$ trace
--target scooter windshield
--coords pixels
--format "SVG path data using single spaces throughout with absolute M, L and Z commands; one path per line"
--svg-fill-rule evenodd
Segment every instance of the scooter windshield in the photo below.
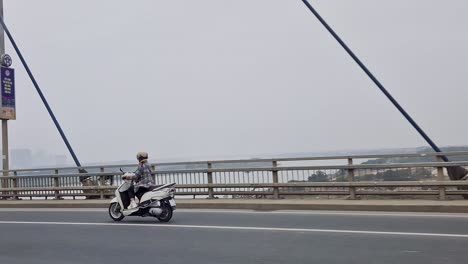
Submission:
M 132 185 L 130 181 L 126 181 L 120 185 L 118 189 L 119 192 L 124 192 L 128 190 Z

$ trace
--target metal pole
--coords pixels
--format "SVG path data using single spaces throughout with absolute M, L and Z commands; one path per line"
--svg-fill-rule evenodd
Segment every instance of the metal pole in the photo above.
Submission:
M 8 125 L 7 120 L 2 120 L 2 156 L 3 172 L 3 176 L 8 176 L 9 164 L 9 158 L 8 136 Z
M 446 200 L 446 190 L 445 186 L 439 186 L 439 199 L 442 200 Z M 444 178 L 443 167 L 437 167 L 437 181 L 444 181 Z M 442 158 L 439 156 L 437 156 L 437 160 L 438 162 L 442 161 Z
M 278 163 L 276 160 L 272 162 L 273 169 L 272 174 L 272 179 L 274 184 L 278 184 L 279 183 L 278 170 L 276 169 L 278 165 Z M 280 199 L 279 191 L 279 187 L 273 187 L 273 199 Z
M 348 182 L 354 182 L 355 180 L 355 174 L 354 169 L 347 169 L 347 176 Z M 356 188 L 354 187 L 349 187 L 349 199 L 354 200 L 356 199 Z M 348 158 L 348 165 L 351 166 L 353 165 L 353 160 L 352 158 Z
M 210 171 L 208 171 L 207 174 L 207 183 L 209 184 L 213 184 L 213 173 Z M 210 199 L 214 199 L 214 189 L 211 187 L 209 187 L 208 190 L 208 198 Z M 210 162 L 208 162 L 207 165 L 208 170 L 211 170 L 212 168 L 212 163 Z
M 2 158 L 3 172 L 3 176 L 8 176 L 9 164 L 9 157 L 8 136 L 8 121 L 6 120 L 2 120 Z M 5 54 L 5 50 L 4 31 L 0 30 L 0 55 Z M 3 0 L 0 0 L 0 16 L 3 17 Z M 3 187 L 7 187 L 9 186 L 5 186 Z

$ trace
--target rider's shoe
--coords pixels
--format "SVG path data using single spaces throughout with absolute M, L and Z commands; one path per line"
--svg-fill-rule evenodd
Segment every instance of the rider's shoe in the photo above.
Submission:
M 138 206 L 134 200 L 133 199 L 130 203 L 130 206 L 129 204 L 128 209 L 133 209 L 137 207 L 138 207 Z

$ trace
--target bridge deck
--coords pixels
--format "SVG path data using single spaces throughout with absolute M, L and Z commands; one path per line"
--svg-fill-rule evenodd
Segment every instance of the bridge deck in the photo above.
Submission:
M 161 224 L 150 218 L 127 218 L 117 224 L 110 220 L 105 209 L 0 209 L 0 263 L 18 264 L 22 263 L 70 263 L 120 263 L 149 262 L 181 264 L 190 263 L 401 263 L 465 263 L 465 254 L 468 235 L 465 226 L 468 214 L 379 213 L 306 211 L 274 212 L 195 210 L 179 210 L 170 224 Z

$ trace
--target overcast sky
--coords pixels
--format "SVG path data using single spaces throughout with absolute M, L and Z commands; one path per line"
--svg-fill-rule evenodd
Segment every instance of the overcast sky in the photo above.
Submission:
M 146 150 L 157 160 L 163 159 L 243 157 L 283 153 L 421 146 L 427 145 L 407 122 L 311 14 L 300 0 L 153 0 L 125 1 L 121 0 L 79 1 L 47 0 L 4 0 L 6 21 L 79 158 L 84 162 L 132 159 L 137 151 Z M 468 68 L 467 1 L 405 0 L 310 0 L 312 4 L 434 140 L 438 145 L 468 145 L 468 124 Z M 67 150 L 11 46 L 7 40 L 7 52 L 12 55 L 16 70 L 17 120 L 10 122 L 10 148 L 42 149 L 55 154 L 66 154 Z

